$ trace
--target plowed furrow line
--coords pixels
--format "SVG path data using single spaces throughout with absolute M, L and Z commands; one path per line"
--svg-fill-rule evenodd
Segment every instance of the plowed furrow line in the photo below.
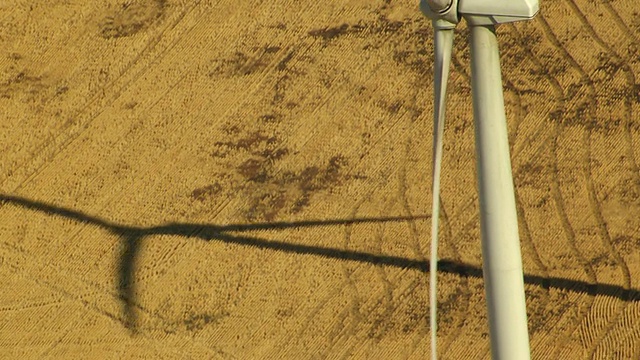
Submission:
M 640 357 L 640 327 L 636 326 L 635 325 L 635 330 L 628 333 L 627 339 L 624 339 L 627 341 L 631 344 L 629 348 L 633 349 L 633 355 L 630 359 L 639 359 Z
M 84 305 L 87 309 L 106 316 L 115 321 L 123 323 L 124 321 L 120 316 L 111 314 L 108 310 L 103 309 L 96 305 L 85 300 L 86 294 L 103 294 L 117 302 L 120 298 L 116 291 L 106 289 L 99 284 L 82 279 L 77 278 L 75 275 L 70 273 L 65 269 L 55 265 L 52 262 L 40 259 L 32 253 L 22 250 L 19 251 L 11 250 L 15 264 L 9 264 L 9 270 L 21 277 L 53 290 L 68 299 L 77 301 Z M 72 282 L 75 287 L 83 287 L 87 289 L 83 291 L 83 295 L 74 295 L 69 291 L 62 287 L 54 285 L 52 281 L 48 281 L 44 276 L 32 276 L 37 273 L 50 274 L 55 274 L 55 283 L 65 283 L 58 278 L 62 277 L 68 282 Z M 146 315 L 153 316 L 148 310 L 140 307 L 139 310 L 146 313 Z M 37 258 L 37 262 L 32 260 Z
M 4 17 L 0 18 L 0 23 L 7 23 L 7 19 L 12 15 L 13 15 L 17 12 L 16 8 L 17 9 L 31 3 L 30 1 L 22 0 L 22 2 L 17 2 L 20 0 L 15 0 L 12 4 L 11 8 L 7 10 L 8 7 L 2 10 L 6 11 L 6 15 Z
M 476 206 L 474 213 L 471 215 L 465 215 L 464 217 L 466 221 L 454 236 L 455 240 L 468 234 L 472 228 L 479 223 L 479 212 L 476 203 L 478 197 L 477 192 L 471 195 L 466 202 L 457 208 L 455 214 L 450 218 L 457 218 L 462 217 L 464 212 L 475 206 Z M 538 146 L 531 156 L 530 159 L 538 158 L 542 153 L 548 149 L 550 143 L 554 136 L 553 134 L 549 134 L 545 138 Z M 520 167 L 514 167 L 512 175 L 516 179 L 520 173 L 521 169 Z M 538 127 L 549 132 L 549 126 L 544 126 L 544 123 Z M 528 162 L 522 159 L 522 164 L 527 163 Z
M 349 286 L 349 280 L 344 280 L 346 281 L 339 285 L 329 294 L 312 310 L 304 323 L 306 324 L 298 331 L 298 335 L 293 337 L 288 337 L 286 346 L 291 341 L 301 338 L 308 329 L 308 325 L 312 324 L 314 318 L 338 292 L 343 291 L 345 287 Z M 348 82 L 344 82 L 337 87 L 333 86 L 330 93 L 328 90 L 323 99 L 315 108 L 310 115 L 311 116 L 321 110 L 328 104 L 330 100 L 337 100 L 332 103 L 341 103 L 353 93 L 352 91 L 345 92 L 345 94 L 338 99 L 334 99 L 335 95 L 339 93 L 339 90 L 347 86 Z M 320 124 L 316 123 L 308 133 L 310 135 L 303 140 L 301 144 L 296 144 L 296 148 L 303 148 L 311 140 Z M 357 65 L 354 71 L 356 72 L 367 64 L 367 61 L 360 61 Z M 372 68 L 369 72 L 374 73 L 383 62 L 379 61 L 377 65 Z M 350 276 L 352 276 L 364 265 L 358 265 L 354 271 L 352 271 Z M 274 173 L 276 175 L 284 169 L 284 166 L 280 166 Z M 391 34 L 382 40 L 384 44 L 393 36 Z M 348 175 L 358 170 L 354 165 L 348 173 Z M 389 134 L 387 130 L 378 140 Z M 364 156 L 359 159 L 358 163 L 362 163 Z M 400 121 L 396 121 L 393 125 L 397 125 Z M 232 203 L 230 202 L 224 206 L 227 207 Z
M 388 134 L 389 130 L 395 127 L 399 122 L 402 116 L 398 116 L 398 119 L 380 136 L 372 142 L 368 150 L 361 156 L 360 161 L 361 162 L 363 158 L 369 154 L 369 150 L 374 148 L 376 144 Z M 303 141 L 299 144 L 299 148 L 304 148 L 318 132 L 317 129 L 320 128 L 320 124 L 316 122 L 316 125 L 308 132 L 308 136 L 305 137 Z M 320 108 L 328 103 L 333 94 L 337 93 L 332 85 L 332 94 L 324 99 L 324 101 L 319 104 L 310 115 L 315 115 Z M 377 73 L 379 68 L 383 65 L 385 59 L 378 59 L 377 64 L 371 67 L 368 74 Z M 358 65 L 353 70 L 354 73 L 358 73 L 368 62 L 369 58 L 364 61 L 360 61 Z M 346 99 L 357 91 L 349 91 L 342 96 L 340 99 L 333 104 L 343 103 L 345 99 Z M 387 43 L 392 38 L 391 34 L 383 38 L 379 46 L 381 46 Z M 336 89 L 340 90 L 348 85 L 346 81 Z M 356 87 L 352 85 L 352 87 Z
M 57 330 L 57 339 L 51 343 L 51 345 L 46 348 L 43 352 L 38 355 L 42 359 L 46 359 L 49 354 L 52 351 L 61 344 L 63 343 L 63 341 L 71 331 L 75 330 L 78 325 L 81 321 L 81 319 L 76 319 L 72 321 L 66 322 L 66 329 L 61 333 Z M 70 343 L 67 341 L 63 344 L 67 345 Z M 60 323 L 64 323 L 61 320 Z
M 521 228 L 521 232 L 523 236 L 522 241 L 525 248 L 540 272 L 541 272 L 543 277 L 548 278 L 549 276 L 549 272 L 541 257 L 533 240 L 529 224 L 526 218 L 526 213 L 524 208 L 521 204 L 520 196 L 517 187 L 515 187 L 514 191 L 516 202 L 516 208 Z M 545 289 L 545 294 L 543 302 L 546 306 L 549 300 L 549 282 L 543 282 L 543 286 Z
M 503 77 L 506 84 L 515 90 L 504 89 L 513 93 L 517 99 L 516 103 L 518 108 L 516 112 L 517 115 L 512 128 L 509 132 L 509 142 L 511 157 L 513 159 L 520 159 L 522 152 L 537 139 L 541 137 L 543 132 L 548 130 L 544 121 L 540 121 L 534 132 L 528 135 L 524 134 L 521 136 L 526 136 L 526 140 L 521 142 L 520 146 L 515 147 L 515 139 L 518 133 L 518 130 L 523 121 L 525 112 L 521 101 L 521 97 L 516 86 L 509 80 L 509 74 L 504 72 Z M 460 205 L 453 211 L 452 218 L 458 218 L 465 211 L 475 204 L 477 199 L 477 194 L 475 194 L 464 203 Z M 466 72 L 456 54 L 452 54 L 452 63 L 455 69 L 467 82 L 471 81 L 470 75 Z M 535 158 L 544 148 L 549 138 L 545 138 L 539 146 L 530 157 Z M 524 161 L 516 162 L 512 163 L 514 179 L 519 173 L 519 163 L 527 163 Z M 469 226 L 473 225 L 473 222 L 468 222 Z
M 524 164 L 531 162 L 531 159 L 537 159 L 542 153 L 546 151 L 553 136 L 553 133 L 548 133 L 528 157 L 529 160 L 523 159 L 519 154 L 528 147 L 524 145 L 516 147 L 514 152 L 511 156 L 511 158 L 516 159 L 520 158 L 519 163 Z M 463 213 L 475 205 L 478 199 L 477 192 L 471 195 L 464 203 L 458 206 L 451 217 L 456 218 L 461 217 Z M 531 139 L 532 141 L 527 140 L 522 144 L 530 145 L 534 139 L 542 137 L 542 132 L 549 132 L 549 127 L 543 121 L 537 127 L 533 136 L 527 136 L 527 139 Z M 456 236 L 456 238 L 461 234 L 468 232 L 470 227 L 474 226 L 474 222 L 477 222 L 479 213 L 477 213 L 471 217 L 464 216 L 469 219 Z M 513 170 L 512 175 L 514 179 L 517 178 L 522 170 L 518 163 L 512 163 Z
M 583 134 L 583 144 L 585 149 L 582 168 L 587 188 L 590 206 L 592 213 L 596 220 L 599 235 L 604 246 L 607 251 L 613 258 L 616 264 L 622 272 L 624 289 L 629 291 L 631 284 L 631 280 L 629 268 L 622 257 L 613 244 L 604 219 L 596 191 L 591 170 L 591 131 L 585 128 Z M 605 309 L 616 308 L 615 312 L 610 318 L 606 325 L 599 334 L 589 349 L 589 356 L 592 357 L 597 349 L 610 332 L 629 303 L 626 301 L 619 302 L 614 298 L 607 298 L 607 303 L 602 307 Z
M 569 249 L 574 257 L 583 269 L 587 277 L 590 284 L 597 284 L 597 276 L 593 268 L 578 249 L 575 232 L 571 224 L 564 206 L 565 202 L 562 195 L 558 176 L 557 157 L 557 137 L 555 137 L 551 143 L 550 154 L 552 155 L 551 166 L 552 181 L 550 187 L 551 196 L 554 202 L 556 213 L 562 225 L 563 232 Z M 561 349 L 578 326 L 592 310 L 595 299 L 595 295 L 589 295 L 587 300 L 583 305 L 586 309 L 584 310 L 582 319 L 576 319 L 574 325 L 561 336 L 562 342 L 556 343 L 554 354 L 554 358 Z M 556 131 L 558 131 L 556 124 Z
M 331 336 L 332 331 L 328 331 L 330 345 L 321 352 L 320 358 L 328 358 L 336 356 L 333 350 L 340 349 L 337 351 L 351 353 L 353 348 L 358 346 L 363 347 L 364 345 L 358 342 L 355 336 L 358 331 L 368 331 L 371 336 L 375 330 L 374 327 L 381 324 L 370 324 L 366 322 L 357 325 L 363 324 L 370 325 L 366 327 L 362 327 L 355 326 L 352 330 L 344 326 L 345 318 L 349 315 L 350 309 L 345 309 L 335 318 L 334 322 L 341 325 L 341 331 L 337 335 Z M 368 300 L 373 300 L 373 307 L 367 309 L 368 302 L 364 302 L 359 310 L 360 315 L 364 319 L 378 316 L 375 310 L 385 302 L 385 308 L 388 308 L 390 295 L 388 292 L 387 285 L 383 280 L 383 287 L 382 294 L 379 293 L 371 294 Z M 383 229 L 379 227 L 375 233 L 376 248 L 383 236 Z M 380 278 L 380 269 L 383 265 L 375 266 L 376 273 Z
M 633 355 L 635 347 L 640 337 L 640 329 L 638 329 L 637 324 L 640 317 L 638 314 L 638 308 L 633 304 L 627 308 L 614 328 L 609 332 L 607 336 L 593 354 L 593 359 L 609 359 L 615 357 L 617 359 L 637 359 Z
M 297 336 L 289 338 L 288 343 L 294 340 L 301 338 L 308 330 L 310 325 L 314 324 L 314 320 L 333 298 L 348 285 L 348 281 L 346 280 L 331 291 L 307 316 Z M 368 302 L 360 308 L 360 316 L 364 319 L 375 313 L 378 308 L 384 304 L 379 299 L 382 294 L 378 293 L 370 293 Z M 399 291 L 397 296 L 393 299 L 396 303 L 398 299 L 403 299 L 411 294 L 419 284 L 420 277 L 423 273 L 419 273 L 407 286 Z M 355 337 L 361 338 L 355 332 L 366 331 L 370 330 L 361 326 L 355 329 L 352 341 L 354 342 L 349 349 L 357 346 L 364 347 L 367 343 L 357 343 Z M 407 276 L 407 270 L 401 270 L 389 281 L 396 284 L 403 277 Z M 364 264 L 358 267 L 351 275 L 355 275 L 362 271 L 369 271 L 371 267 Z M 333 318 L 344 319 L 350 311 L 350 308 L 345 308 Z M 319 332 L 321 336 L 331 333 L 331 328 L 335 325 L 328 325 L 328 327 Z M 323 351 L 329 359 L 334 356 L 325 349 Z M 318 348 L 319 346 L 317 343 L 311 347 Z M 319 338 L 315 335 L 314 338 Z M 335 347 L 330 345 L 331 348 Z
M 12 193 L 20 190 L 47 167 L 50 166 L 51 160 L 68 148 L 91 124 L 103 112 L 104 108 L 113 104 L 124 90 L 128 88 L 134 83 L 156 63 L 162 59 L 179 41 L 184 34 L 175 39 L 163 49 L 145 65 L 128 79 L 125 79 L 138 63 L 140 58 L 136 58 L 127 65 L 115 79 L 96 92 L 95 96 L 87 101 L 71 118 L 58 129 L 59 134 L 33 151 L 34 156 L 29 161 L 24 163 L 20 168 L 30 166 L 30 170 L 24 170 L 30 173 L 13 188 Z M 162 38 L 162 31 L 157 37 L 153 38 L 138 56 L 146 55 L 145 51 L 151 51 Z M 184 19 L 195 7 L 196 3 L 191 7 L 186 9 L 171 25 L 164 28 L 174 27 Z M 108 97 L 105 92 L 110 89 L 114 89 Z M 115 86 L 122 79 L 122 84 Z
M 17 312 L 38 308 L 56 305 L 60 304 L 65 301 L 61 299 L 50 301 L 44 301 L 36 303 L 25 304 L 21 304 L 14 306 L 8 306 L 10 307 L 4 306 L 0 307 L 0 312 L 6 313 Z M 4 319 L 2 320 L 7 320 L 6 317 L 8 315 L 3 315 Z
M 454 236 L 456 240 L 468 234 L 474 226 L 478 225 L 480 214 L 477 207 L 472 215 L 463 215 L 466 221 Z M 456 213 L 452 218 L 462 217 L 464 212 L 469 210 L 476 202 L 478 198 L 477 191 L 469 200 L 459 207 Z M 537 149 L 533 153 L 531 157 L 533 159 L 537 159 L 543 151 L 547 150 L 549 143 L 553 137 L 553 134 L 549 134 L 539 145 Z M 520 167 L 513 169 L 513 177 L 517 178 L 520 173 Z M 548 126 L 543 126 L 544 122 L 540 127 L 541 128 L 549 131 Z
M 347 281 L 341 285 L 336 288 L 337 291 L 332 293 L 332 295 L 326 298 L 321 302 L 322 306 L 316 309 L 311 313 L 316 313 L 320 311 L 323 306 L 339 291 L 341 291 L 350 283 Z M 334 87 L 332 92 L 325 94 L 329 96 L 324 96 L 324 100 L 315 108 L 314 113 L 320 110 L 325 105 L 329 103 L 329 101 L 333 99 L 333 94 L 338 93 Z M 226 208 L 232 203 L 232 196 L 230 196 L 224 204 L 217 209 L 215 217 L 217 216 Z M 242 104 L 237 104 L 234 108 L 229 110 L 225 113 L 225 117 L 227 117 L 235 111 L 239 110 Z M 283 171 L 284 167 L 280 166 L 276 171 L 274 176 Z M 345 95 L 339 100 L 342 101 L 348 97 L 351 92 L 345 92 Z M 363 61 L 359 64 L 358 68 L 362 67 L 367 63 Z M 306 331 L 306 326 L 298 333 L 301 334 Z M 306 46 L 306 51 L 311 50 L 311 45 Z M 340 84 L 340 88 L 347 86 L 347 83 Z M 290 337 L 288 341 L 296 339 L 296 337 Z M 246 102 L 251 97 L 247 97 L 242 103 Z M 268 74 L 263 77 L 263 79 L 266 79 Z M 255 91 L 259 87 L 253 87 Z M 370 71 L 375 72 L 375 68 Z M 304 323 L 312 323 L 313 321 L 309 322 Z M 315 127 L 318 127 L 317 123 Z M 195 129 L 194 131 L 200 131 Z M 361 268 L 358 265 L 357 268 Z M 297 338 L 302 337 L 298 336 Z
M 76 47 L 83 47 L 87 43 L 91 41 L 92 37 L 86 35 L 92 33 L 87 23 L 83 27 L 74 32 L 72 31 L 68 31 L 63 33 L 65 36 L 57 41 L 64 44 L 75 44 Z M 58 47 L 50 47 L 35 60 L 39 63 L 46 64 L 54 64 L 56 60 L 61 57 L 60 54 L 68 51 L 68 47 L 64 46 Z M 59 94 L 53 94 L 44 98 L 41 103 L 42 108 L 46 108 L 54 98 L 55 99 Z M 65 19 L 64 27 L 66 26 L 69 18 L 73 18 L 75 14 L 69 14 Z M 35 154 L 38 150 L 37 144 L 28 153 Z M 0 20 L 0 24 L 4 24 L 8 23 L 3 20 Z M 13 4 L 14 10 L 17 6 Z M 81 42 L 82 37 L 86 38 Z M 74 73 L 69 77 L 73 78 Z M 58 130 L 54 128 L 53 130 Z
M 420 235 L 422 235 L 418 230 L 415 220 L 413 220 L 414 214 L 409 203 L 409 199 L 407 194 L 409 187 L 407 181 L 407 164 L 405 163 L 400 167 L 399 174 L 399 183 L 398 196 L 403 210 L 402 215 L 412 220 L 406 221 L 411 239 L 411 247 L 414 257 L 421 260 L 426 260 L 426 256 L 423 254 Z M 409 156 L 411 140 L 413 138 L 409 135 L 405 148 L 405 159 Z M 424 204 L 426 209 L 427 204 Z
M 477 355 L 476 359 L 480 359 L 484 360 L 492 358 L 491 357 L 491 350 L 489 345 L 487 345 L 484 350 L 483 352 L 478 352 L 478 357 Z
M 335 325 L 340 324 L 341 328 L 338 334 L 334 336 L 328 347 L 321 352 L 327 357 L 334 357 L 333 350 L 340 348 L 344 356 L 353 354 L 355 346 L 361 348 L 366 345 L 357 341 L 357 333 L 363 331 L 369 332 L 376 329 L 363 328 L 360 324 L 366 324 L 364 320 L 378 313 L 381 306 L 385 306 L 386 319 L 392 319 L 395 308 L 394 304 L 401 302 L 415 291 L 416 287 L 420 285 L 421 273 L 405 288 L 397 292 L 397 296 L 393 296 L 395 286 L 402 278 L 407 276 L 407 270 L 401 270 L 391 278 L 385 273 L 380 275 L 387 286 L 383 287 L 382 293 L 372 294 L 365 305 L 356 292 L 357 302 L 350 306 L 346 307 L 332 319 L 334 331 L 327 329 L 321 333 L 326 334 L 335 333 Z M 357 284 L 355 280 L 355 275 L 370 268 L 370 266 L 354 264 L 355 269 L 347 271 L 348 277 L 320 302 L 309 314 L 297 336 L 289 338 L 288 343 L 293 340 L 302 337 L 314 320 L 327 305 L 338 293 L 351 286 L 357 291 Z M 347 225 L 345 232 L 345 246 L 351 243 L 351 225 Z M 351 215 L 355 217 L 362 203 L 371 196 L 372 190 L 356 207 Z M 347 317 L 354 312 L 353 306 L 357 304 L 356 315 L 351 317 L 349 325 L 345 325 Z M 391 321 L 385 321 L 380 325 L 384 328 L 390 326 Z M 382 234 L 378 233 L 377 238 L 379 248 Z M 381 297 L 388 301 L 380 301 Z
M 618 11 L 616 11 L 610 1 L 602 1 L 601 3 L 607 11 L 614 19 L 613 24 L 615 24 L 620 30 L 624 32 L 625 36 L 629 38 L 632 41 L 638 45 L 639 41 L 624 20 L 620 15 Z
M 228 117 L 236 112 L 245 105 L 260 88 L 261 84 L 265 83 L 276 67 L 279 60 L 277 57 L 258 78 L 249 88 L 250 92 L 243 97 L 231 107 L 225 111 L 223 118 Z M 177 122 L 172 128 L 174 133 L 183 132 L 187 133 L 183 138 L 188 138 L 201 131 L 197 126 L 189 126 L 183 122 Z M 201 115 L 195 118 L 191 117 L 186 120 L 192 123 L 205 120 L 208 113 L 207 108 L 201 107 Z M 231 201 L 231 196 L 226 201 L 222 202 L 215 211 L 213 218 L 221 213 Z M 161 100 L 169 95 L 168 92 L 177 86 L 180 82 L 175 82 L 173 86 L 150 107 L 149 110 L 155 107 Z M 190 38 L 190 42 L 193 42 L 199 38 L 198 36 L 203 36 L 205 32 L 201 31 L 196 34 L 197 36 Z M 171 253 L 164 257 L 165 261 L 169 260 L 176 251 L 172 251 Z M 148 272 L 147 276 L 140 277 L 137 281 L 144 280 L 149 276 L 152 276 L 152 272 Z M 190 249 L 189 253 L 181 258 L 186 259 L 196 250 Z M 150 168 L 146 173 L 156 172 L 159 169 Z M 209 100 L 208 107 L 215 106 L 215 102 Z M 144 216 L 148 211 L 143 210 L 138 216 Z M 192 27 L 189 31 L 192 32 L 198 24 L 204 23 L 200 22 Z M 181 76 L 181 80 L 186 79 L 187 75 L 186 73 Z M 173 151 L 179 154 L 182 150 L 178 148 Z M 151 267 L 157 267 L 161 264 L 155 263 Z M 178 158 L 179 155 L 174 154 L 170 156 Z M 308 51 L 310 46 L 306 46 Z M 114 196 L 111 200 L 115 200 Z M 164 171 L 168 169 L 161 169 Z
M 397 295 L 393 298 L 394 304 L 404 304 L 410 302 L 412 294 L 421 291 L 426 292 L 428 288 L 426 282 L 426 275 L 423 273 L 418 273 L 408 285 L 399 291 Z M 417 351 L 420 343 L 426 343 L 429 335 L 428 326 L 428 319 L 425 317 L 421 323 L 413 332 L 415 334 L 410 346 L 403 350 L 401 354 L 396 358 L 400 359 L 407 359 Z M 393 281 L 395 283 L 399 282 L 401 278 L 407 276 L 405 269 L 397 274 Z

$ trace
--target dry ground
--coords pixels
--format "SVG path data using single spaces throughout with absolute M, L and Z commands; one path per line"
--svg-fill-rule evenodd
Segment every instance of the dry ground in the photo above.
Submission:
M 432 114 L 432 29 L 413 1 L 312 0 L 241 1 L 233 0 L 43 1 L 0 1 L 0 354 L 7 359 L 48 358 L 220 358 L 251 359 L 298 358 L 419 359 L 428 355 L 427 257 Z M 640 105 L 640 7 L 636 0 L 545 0 L 536 20 L 498 28 L 524 261 L 532 353 L 535 359 L 640 359 Z M 458 27 L 446 129 L 442 202 L 444 206 L 439 340 L 442 359 L 487 359 L 489 346 L 482 279 L 466 27 Z

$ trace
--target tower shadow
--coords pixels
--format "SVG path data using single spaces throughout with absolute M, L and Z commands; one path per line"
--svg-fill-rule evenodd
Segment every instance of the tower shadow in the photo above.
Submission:
M 200 239 L 204 241 L 215 241 L 262 249 L 309 256 L 317 256 L 329 259 L 367 263 L 375 265 L 408 269 L 428 273 L 429 261 L 425 259 L 413 259 L 399 256 L 375 254 L 366 252 L 336 248 L 302 244 L 296 244 L 278 240 L 270 240 L 253 236 L 230 234 L 243 233 L 266 229 L 273 230 L 334 226 L 370 223 L 402 222 L 429 218 L 429 215 L 346 219 L 312 220 L 306 221 L 219 225 L 194 223 L 171 223 L 159 226 L 139 227 L 122 225 L 78 211 L 18 196 L 0 194 L 0 205 L 8 204 L 54 216 L 64 217 L 82 223 L 100 227 L 118 236 L 123 244 L 118 269 L 118 292 L 123 308 L 124 324 L 134 335 L 137 330 L 137 325 L 134 272 L 139 258 L 142 241 L 148 236 L 159 235 L 169 235 Z M 627 302 L 635 302 L 640 300 L 640 290 L 611 284 L 594 284 L 584 281 L 558 277 L 546 277 L 524 273 L 525 283 L 549 289 L 553 288 L 591 295 L 597 295 L 614 297 Z M 438 260 L 439 271 L 464 277 L 483 278 L 482 267 L 446 259 Z

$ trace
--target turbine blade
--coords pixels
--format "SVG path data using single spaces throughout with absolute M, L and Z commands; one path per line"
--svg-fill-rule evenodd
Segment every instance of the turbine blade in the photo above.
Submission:
M 437 359 L 437 286 L 438 237 L 439 212 L 440 204 L 440 179 L 443 144 L 443 137 L 445 114 L 446 89 L 453 45 L 454 25 L 443 20 L 433 21 L 434 29 L 434 52 L 435 56 L 434 67 L 434 119 L 433 142 L 432 181 L 432 214 L 431 237 L 430 272 L 430 319 L 431 341 L 431 356 L 433 360 Z

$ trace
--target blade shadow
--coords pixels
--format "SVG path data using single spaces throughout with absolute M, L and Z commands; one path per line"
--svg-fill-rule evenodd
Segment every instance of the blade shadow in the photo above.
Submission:
M 137 325 L 135 289 L 134 274 L 140 251 L 141 243 L 146 237 L 154 235 L 169 235 L 200 239 L 209 242 L 214 241 L 288 253 L 351 261 L 414 270 L 426 273 L 429 268 L 429 261 L 425 259 L 413 259 L 399 256 L 375 254 L 366 252 L 264 239 L 259 237 L 232 234 L 228 232 L 240 233 L 261 230 L 276 230 L 369 223 L 400 222 L 430 218 L 428 215 L 405 217 L 386 217 L 347 219 L 313 220 L 306 221 L 219 225 L 191 223 L 171 223 L 164 225 L 148 227 L 140 227 L 117 224 L 82 212 L 18 196 L 0 194 L 0 204 L 9 204 L 31 210 L 75 220 L 81 223 L 94 225 L 103 228 L 120 237 L 122 244 L 122 250 L 119 268 L 118 290 L 122 304 L 125 325 L 132 333 L 136 333 Z M 622 286 L 610 284 L 594 284 L 584 281 L 558 277 L 545 277 L 537 275 L 524 274 L 524 283 L 547 288 L 551 288 L 591 295 L 609 296 L 628 302 L 640 301 L 640 289 L 626 289 Z M 483 278 L 483 272 L 480 266 L 445 259 L 438 261 L 439 271 L 464 277 Z
M 136 291 L 134 278 L 138 256 L 140 252 L 142 236 L 136 231 L 131 231 L 130 233 L 121 235 L 122 243 L 122 251 L 119 271 L 118 288 L 122 304 L 124 319 L 124 324 L 134 336 L 137 331 L 137 316 L 135 304 L 135 295 Z

